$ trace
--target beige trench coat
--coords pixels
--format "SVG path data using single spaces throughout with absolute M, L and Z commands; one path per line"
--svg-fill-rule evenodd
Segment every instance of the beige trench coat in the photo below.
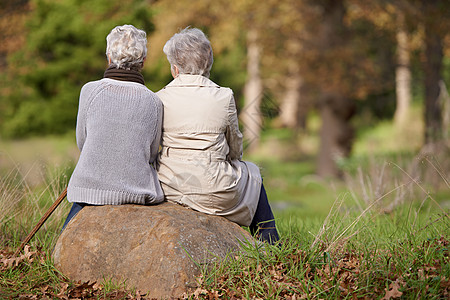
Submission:
M 243 149 L 241 132 L 239 130 L 237 113 L 232 90 L 219 86 L 207 78 L 199 75 L 181 74 L 157 93 L 163 103 L 164 108 L 162 142 L 158 166 L 158 176 L 167 200 L 179 203 L 201 212 L 222 216 L 241 225 L 249 226 L 253 218 L 258 202 L 262 181 L 259 168 L 253 163 L 241 161 Z

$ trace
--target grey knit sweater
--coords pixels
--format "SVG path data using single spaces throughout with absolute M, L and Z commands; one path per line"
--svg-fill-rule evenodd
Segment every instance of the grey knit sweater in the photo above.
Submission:
M 155 94 L 143 85 L 138 83 L 105 78 L 100 80 L 87 83 L 81 89 L 76 131 L 77 145 L 81 152 L 79 160 L 69 181 L 67 198 L 69 202 L 79 202 L 97 205 L 114 205 L 130 203 L 141 204 L 155 204 L 163 201 L 164 197 L 156 172 L 152 165 L 156 158 L 159 149 L 163 108 L 160 100 Z

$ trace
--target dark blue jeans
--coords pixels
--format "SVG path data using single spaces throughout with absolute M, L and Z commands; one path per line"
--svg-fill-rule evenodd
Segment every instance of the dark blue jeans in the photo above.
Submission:
M 268 198 L 263 183 L 261 189 L 259 200 L 255 214 L 253 219 L 249 227 L 251 234 L 257 236 L 259 240 L 267 242 L 271 244 L 275 244 L 279 240 L 279 236 L 276 227 L 273 213 L 270 206 L 268 202 Z
M 78 203 L 74 202 L 71 208 L 61 230 L 61 232 L 63 231 L 71 219 L 83 208 L 87 205 L 89 205 L 90 204 L 82 203 Z

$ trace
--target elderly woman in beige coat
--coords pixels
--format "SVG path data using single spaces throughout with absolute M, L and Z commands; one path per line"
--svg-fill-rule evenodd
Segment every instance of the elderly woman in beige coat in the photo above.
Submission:
M 243 150 L 242 135 L 239 129 L 237 113 L 232 89 L 221 87 L 208 78 L 213 61 L 213 52 L 209 41 L 201 30 L 194 28 L 186 28 L 172 37 L 165 45 L 163 50 L 171 66 L 171 70 L 174 80 L 157 93 L 164 106 L 162 145 L 159 157 L 158 176 L 167 200 L 178 203 L 204 213 L 222 216 L 240 225 L 249 226 L 252 233 L 257 235 L 260 240 L 274 243 L 279 240 L 273 215 L 263 186 L 259 168 L 254 163 L 241 161 Z

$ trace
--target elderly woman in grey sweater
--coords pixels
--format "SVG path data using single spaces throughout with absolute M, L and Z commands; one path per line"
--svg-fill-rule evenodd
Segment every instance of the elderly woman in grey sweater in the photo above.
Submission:
M 160 143 L 163 107 L 158 97 L 146 87 L 141 71 L 147 54 L 147 44 L 146 33 L 130 25 L 116 26 L 106 38 L 107 43 L 106 54 L 109 64 L 103 79 L 87 83 L 82 87 L 80 95 L 76 131 L 77 144 L 80 151 L 79 160 L 69 181 L 67 198 L 73 205 L 64 225 L 63 229 L 75 214 L 86 205 L 117 205 L 130 203 L 147 205 L 161 202 L 165 199 L 153 165 L 157 155 Z
M 174 80 L 157 93 L 163 103 L 164 109 L 162 147 L 158 161 L 158 175 L 167 200 L 178 203 L 204 213 L 222 216 L 243 226 L 249 226 L 252 233 L 257 235 L 260 240 L 275 243 L 279 239 L 274 219 L 263 184 L 259 168 L 251 162 L 242 161 L 243 150 L 242 135 L 239 130 L 237 113 L 232 90 L 218 85 L 209 79 L 210 70 L 213 63 L 213 52 L 209 41 L 201 30 L 194 28 L 187 28 L 176 34 L 166 43 L 163 50 L 171 66 L 171 70 Z

